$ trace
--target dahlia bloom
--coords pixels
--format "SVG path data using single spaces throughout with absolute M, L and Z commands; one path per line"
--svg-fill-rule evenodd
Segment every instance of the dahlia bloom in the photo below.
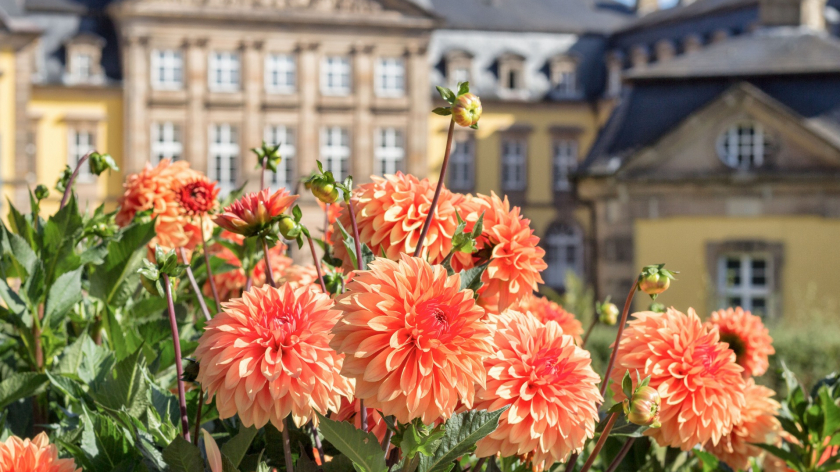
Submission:
M 346 398 L 342 398 L 341 406 L 338 412 L 331 414 L 330 419 L 337 421 L 345 421 L 354 425 L 357 429 L 361 429 L 361 416 L 359 415 L 360 407 L 359 402 Z M 380 443 L 384 440 L 388 428 L 385 422 L 375 409 L 366 406 L 367 418 L 367 432 L 371 432 L 376 436 Z
M 207 403 L 215 396 L 220 418 L 226 418 L 238 414 L 243 424 L 259 428 L 269 422 L 282 431 L 285 416 L 290 414 L 298 427 L 310 420 L 318 422 L 313 410 L 325 415 L 340 408 L 342 396 L 352 397 L 352 383 L 339 375 L 344 357 L 329 348 L 330 332 L 340 314 L 329 297 L 302 287 L 295 287 L 285 284 L 275 289 L 268 286 L 253 288 L 238 298 L 223 304 L 223 311 L 208 322 L 194 354 L 200 363 L 198 380 L 208 393 Z
M 769 356 L 775 353 L 769 331 L 764 325 L 760 317 L 754 315 L 738 307 L 713 312 L 706 325 L 710 327 L 717 327 L 722 342 L 726 342 L 736 355 L 736 362 L 744 368 L 744 376 L 762 376 L 769 367 Z
M 740 422 L 736 423 L 732 431 L 723 437 L 717 445 L 711 444 L 706 445 L 707 450 L 735 470 L 748 470 L 750 458 L 759 456 L 764 452 L 752 443 L 774 444 L 782 427 L 776 417 L 780 407 L 779 403 L 772 399 L 774 393 L 771 389 L 755 384 L 754 379 L 750 378 L 747 382 L 745 392 L 746 406 L 742 411 L 742 417 Z
M 603 401 L 597 386 L 601 378 L 591 369 L 590 353 L 576 346 L 573 337 L 563 333 L 560 325 L 551 319 L 544 323 L 533 317 L 508 309 L 499 318 L 494 337 L 496 348 L 495 354 L 484 361 L 488 378 L 486 388 L 477 390 L 475 408 L 491 411 L 510 406 L 501 416 L 498 429 L 477 443 L 476 457 L 485 457 L 499 453 L 503 456 L 528 454 L 533 465 L 539 469 L 548 467 L 555 462 L 564 460 L 573 452 L 580 452 L 586 440 L 594 436 L 598 405 Z
M 492 354 L 492 334 L 489 326 L 481 320 L 485 311 L 474 303 L 472 290 L 460 291 L 460 275 L 448 276 L 441 265 L 432 266 L 423 259 L 402 255 L 399 262 L 378 258 L 371 263 L 368 270 L 355 272 L 344 294 L 337 298 L 336 307 L 344 312 L 333 330 L 334 336 L 330 344 L 336 351 L 347 355 L 341 374 L 356 380 L 356 397 L 366 400 L 366 406 L 378 409 L 404 423 L 420 417 L 427 426 L 440 418 L 449 418 L 460 401 L 469 408 L 473 402 L 476 385 L 484 387 L 486 378 L 483 359 Z
M 7 472 L 82 472 L 81 468 L 77 469 L 73 458 L 58 459 L 58 450 L 56 446 L 50 443 L 46 433 L 42 432 L 33 439 L 21 439 L 13 435 L 7 438 L 4 442 L 0 442 L 0 471 Z
M 582 324 L 575 317 L 575 315 L 567 311 L 560 305 L 543 297 L 537 296 L 532 293 L 523 297 L 513 309 L 533 316 L 545 324 L 550 320 L 557 322 L 563 330 L 563 334 L 569 335 L 573 337 L 577 345 L 581 345 L 584 332 Z
M 413 255 L 437 185 L 427 179 L 418 180 L 415 176 L 398 173 L 383 177 L 371 176 L 373 182 L 361 185 L 353 191 L 352 200 L 361 242 L 368 245 L 376 256 L 384 252 L 388 259 L 397 260 L 401 253 Z M 434 264 L 440 263 L 451 250 L 451 240 L 457 226 L 455 207 L 464 197 L 452 193 L 443 187 L 428 232 L 423 242 L 422 257 Z M 343 244 L 341 232 L 334 229 L 331 240 L 335 251 L 335 257 L 342 259 L 346 270 L 354 270 Z M 338 219 L 347 231 L 351 232 L 351 222 L 346 204 L 341 203 L 342 210 Z
M 316 269 L 313 264 L 305 265 L 289 264 L 281 271 L 275 272 L 275 277 L 278 277 L 277 284 L 286 283 L 295 284 L 299 286 L 307 286 L 321 290 Z
M 267 228 L 278 217 L 288 210 L 297 199 L 299 195 L 289 195 L 289 191 L 284 188 L 271 194 L 268 188 L 245 195 L 224 209 L 223 213 L 214 217 L 213 221 L 224 229 L 228 231 L 246 236 L 253 236 Z
M 503 201 L 493 192 L 491 196 L 479 195 L 475 197 L 469 195 L 458 207 L 458 212 L 467 223 L 467 231 L 471 231 L 475 223 L 483 212 L 483 231 L 477 242 L 478 253 L 472 255 L 460 253 L 453 257 L 452 267 L 457 271 L 473 266 L 475 256 L 487 251 L 492 260 L 482 277 L 483 286 L 479 290 L 479 304 L 492 312 L 500 313 L 537 289 L 538 283 L 544 283 L 539 273 L 547 268 L 544 258 L 545 250 L 539 247 L 539 239 L 530 227 L 530 220 L 520 216 L 520 207 L 511 207 L 506 196 Z
M 744 394 L 745 383 L 741 375 L 743 370 L 735 361 L 735 355 L 725 343 L 720 343 L 718 331 L 703 326 L 693 309 L 686 315 L 670 307 L 665 313 L 641 312 L 633 314 L 620 342 L 617 357 L 611 376 L 614 398 L 618 403 L 626 399 L 621 390 L 622 379 L 628 370 L 635 382 L 637 372 L 640 378 L 651 377 L 649 385 L 657 389 L 661 397 L 660 420 L 662 427 L 645 431 L 662 446 L 678 447 L 686 451 L 699 444 L 717 444 L 740 421 L 746 402 Z
M 185 213 L 192 216 L 197 215 L 204 215 L 214 209 L 219 191 L 214 182 L 210 182 L 205 178 L 197 178 L 182 185 L 176 189 L 176 199 Z
M 209 249 L 211 255 L 218 257 L 236 268 L 226 272 L 214 273 L 213 277 L 216 284 L 220 299 L 225 300 L 240 296 L 247 282 L 247 277 L 244 270 L 241 266 L 241 262 L 233 252 L 221 244 L 215 243 Z M 279 243 L 269 250 L 269 259 L 275 277 L 289 268 L 292 264 L 292 259 L 286 256 L 287 247 L 284 243 Z M 265 261 L 263 257 L 258 261 L 253 270 L 252 277 L 252 286 L 262 286 L 266 281 Z M 245 238 L 238 234 L 224 231 L 220 235 L 222 239 L 228 240 L 241 245 Z M 210 285 L 207 281 L 202 289 L 207 296 L 212 296 Z
M 201 228 L 196 222 L 201 221 L 207 232 L 213 228 L 208 218 L 193 218 L 180 204 L 176 190 L 193 181 L 204 179 L 202 174 L 190 168 L 188 163 L 184 161 L 172 162 L 164 158 L 156 167 L 148 164 L 141 172 L 129 175 L 124 184 L 125 191 L 119 200 L 119 210 L 115 218 L 118 225 L 127 226 L 138 212 L 152 210 L 151 217 L 156 218 L 155 229 L 156 236 L 149 243 L 150 248 L 160 245 L 166 249 L 172 249 L 182 247 L 191 250 L 202 242 Z

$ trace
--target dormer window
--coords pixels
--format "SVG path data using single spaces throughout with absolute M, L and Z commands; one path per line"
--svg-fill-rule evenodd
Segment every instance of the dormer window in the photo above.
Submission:
M 499 77 L 502 90 L 510 92 L 516 92 L 526 89 L 525 78 L 525 62 L 524 57 L 514 54 L 504 54 L 499 60 Z
M 766 161 L 768 155 L 773 147 L 773 142 L 767 130 L 759 123 L 752 121 L 742 121 L 731 126 L 719 136 L 717 144 L 717 151 L 724 164 L 734 169 L 747 170 L 762 166 Z
M 472 57 L 468 52 L 460 51 L 451 51 L 445 55 L 446 73 L 446 78 L 451 87 L 455 87 L 458 83 L 471 81 L 471 72 Z
M 66 52 L 66 63 L 64 81 L 69 84 L 100 84 L 104 83 L 104 71 L 100 63 L 101 59 L 101 51 L 105 44 L 104 40 L 98 36 L 86 33 L 82 33 L 72 38 L 65 44 Z
M 550 77 L 553 88 L 559 93 L 563 95 L 575 95 L 578 90 L 577 77 L 576 73 L 577 69 L 577 63 L 575 59 L 567 56 L 557 56 L 550 61 Z

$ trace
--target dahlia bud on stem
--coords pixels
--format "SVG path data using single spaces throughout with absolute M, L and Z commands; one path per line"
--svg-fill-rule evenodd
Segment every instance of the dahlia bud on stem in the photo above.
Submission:
M 656 300 L 657 296 L 665 291 L 669 288 L 671 280 L 674 279 L 674 274 L 678 273 L 664 269 L 664 264 L 646 266 L 642 270 L 638 279 L 638 285 L 639 289 L 650 296 L 652 300 Z
M 439 107 L 434 109 L 433 113 L 443 116 L 451 116 L 443 162 L 433 198 L 429 209 L 413 257 L 420 257 L 423 250 L 423 244 L 431 223 L 444 183 L 451 151 L 455 124 L 474 129 L 478 129 L 478 122 L 482 113 L 482 106 L 479 98 L 469 92 L 469 82 L 458 83 L 458 90 L 457 94 L 446 88 L 438 86 L 437 89 L 442 99 L 449 103 L 450 107 Z
M 650 377 L 640 380 L 637 373 L 637 385 L 634 390 L 631 377 L 629 371 L 627 371 L 622 382 L 622 389 L 626 398 L 622 403 L 622 408 L 629 422 L 641 426 L 647 426 L 655 428 L 661 426 L 659 420 L 659 413 L 661 400 L 658 391 L 649 385 Z

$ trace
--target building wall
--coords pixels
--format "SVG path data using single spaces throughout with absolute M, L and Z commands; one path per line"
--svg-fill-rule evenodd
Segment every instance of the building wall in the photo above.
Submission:
M 2 207 L 6 206 L 6 197 L 11 196 L 12 187 L 4 183 L 16 178 L 14 165 L 16 116 L 14 96 L 16 91 L 15 80 L 15 51 L 8 47 L 2 47 L 0 51 L 0 180 L 3 184 L 2 189 L 3 198 Z
M 766 240 L 773 243 L 781 243 L 783 250 L 783 263 L 781 269 L 781 313 L 774 314 L 778 318 L 806 321 L 816 312 L 840 313 L 840 251 L 836 251 L 837 237 L 840 232 L 840 219 L 809 216 L 766 216 L 751 218 L 729 218 L 720 216 L 700 217 L 687 216 L 658 219 L 639 219 L 635 221 L 634 232 L 635 264 L 638 268 L 648 264 L 665 263 L 667 268 L 680 272 L 669 290 L 656 301 L 683 311 L 693 306 L 702 318 L 718 307 L 715 303 L 715 281 L 711 280 L 707 257 L 707 244 L 729 240 Z M 648 297 L 638 297 L 635 306 L 637 310 L 646 308 L 649 303 Z
M 34 86 L 29 107 L 29 116 L 34 123 L 36 156 L 35 163 L 37 182 L 47 185 L 51 190 L 50 198 L 42 207 L 46 215 L 56 210 L 62 196 L 52 188 L 68 163 L 69 131 L 77 126 L 93 130 L 95 134 L 95 148 L 98 152 L 111 154 L 118 166 L 124 169 L 123 142 L 124 132 L 122 90 L 118 88 L 88 87 L 69 87 L 57 85 L 53 86 Z M 77 184 L 76 190 L 83 208 L 86 204 L 92 208 L 104 202 L 109 210 L 116 207 L 116 201 L 121 192 L 124 173 L 121 171 L 103 175 L 88 182 L 82 181 Z

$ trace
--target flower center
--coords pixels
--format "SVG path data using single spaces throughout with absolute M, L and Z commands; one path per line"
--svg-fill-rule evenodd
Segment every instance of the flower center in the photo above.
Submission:
M 447 305 L 441 304 L 438 300 L 434 299 L 422 303 L 416 307 L 416 328 L 420 334 L 444 341 L 454 336 L 453 331 L 453 324 L 457 324 L 457 319 L 453 312 L 452 308 Z
M 720 333 L 720 341 L 728 343 L 730 348 L 736 355 L 737 362 L 740 364 L 743 357 L 746 353 L 746 348 L 744 343 L 742 339 L 734 333 L 729 332 L 725 333 Z
M 550 349 L 542 349 L 535 354 L 534 371 L 537 376 L 551 382 L 555 381 L 564 374 L 564 370 L 565 362 L 560 361 L 561 350 L 556 348 Z

